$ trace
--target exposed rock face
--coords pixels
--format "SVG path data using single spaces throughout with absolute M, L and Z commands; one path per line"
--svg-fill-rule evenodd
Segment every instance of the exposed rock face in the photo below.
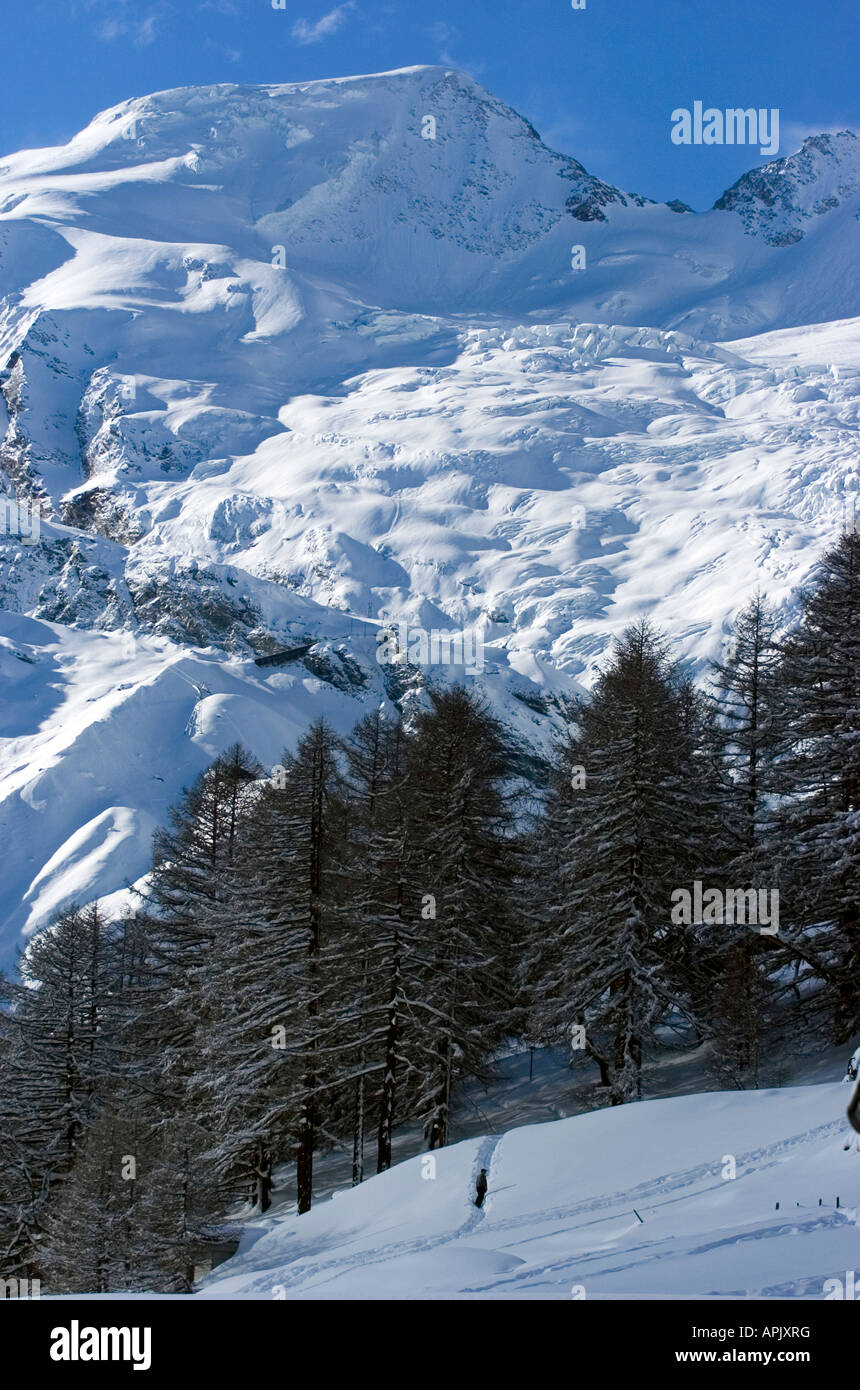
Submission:
M 748 234 L 760 236 L 772 247 L 788 246 L 801 241 L 816 220 L 848 203 L 856 202 L 860 187 L 860 141 L 852 131 L 843 131 L 835 134 L 823 134 L 807 138 L 798 152 L 746 173 L 714 203 L 715 209 L 737 213 Z

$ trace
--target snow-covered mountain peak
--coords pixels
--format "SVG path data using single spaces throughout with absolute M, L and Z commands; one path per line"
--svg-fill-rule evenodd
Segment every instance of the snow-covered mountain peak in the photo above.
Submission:
M 505 257 L 527 248 L 562 217 L 601 221 L 609 204 L 625 202 L 622 193 L 588 174 L 577 161 L 549 150 L 529 123 L 465 74 L 439 67 L 417 67 L 377 75 L 294 84 L 247 86 L 230 84 L 170 90 L 123 103 L 101 114 L 64 148 L 13 155 L 0 171 L 0 208 L 22 215 L 47 213 L 48 184 L 55 195 L 86 195 L 91 225 L 101 224 L 105 200 L 132 184 L 169 184 L 169 205 L 163 208 L 163 231 L 170 217 L 171 239 L 201 240 L 198 228 L 221 189 L 229 190 L 234 212 L 266 238 L 285 238 L 296 252 L 315 250 L 315 263 L 326 262 L 325 247 L 334 247 L 341 273 L 344 245 L 361 248 L 384 228 L 390 234 L 400 229 L 474 252 Z M 148 208 L 150 226 L 160 208 Z
M 7 306 L 0 322 L 0 366 L 20 344 L 23 309 L 164 307 L 181 299 L 184 312 L 252 310 L 238 337 L 270 338 L 298 323 L 319 291 L 368 305 L 412 312 L 555 313 L 595 322 L 653 323 L 713 339 L 860 312 L 847 293 L 857 255 L 851 191 L 857 188 L 856 138 L 849 132 L 812 138 L 799 153 L 748 174 L 707 213 L 679 216 L 684 204 L 656 204 L 604 182 L 573 159 L 548 148 L 528 121 L 464 73 L 431 65 L 360 77 L 256 86 L 230 84 L 174 89 L 127 101 L 99 115 L 65 146 L 11 155 L 0 167 L 0 279 Z M 779 254 L 814 224 L 831 244 L 819 251 L 828 274 Z
M 761 235 L 772 246 L 788 246 L 801 240 L 816 220 L 846 204 L 851 205 L 855 218 L 860 216 L 860 139 L 850 129 L 835 133 L 824 133 L 806 138 L 797 152 L 745 173 L 714 205 L 716 209 L 736 212 L 748 233 Z

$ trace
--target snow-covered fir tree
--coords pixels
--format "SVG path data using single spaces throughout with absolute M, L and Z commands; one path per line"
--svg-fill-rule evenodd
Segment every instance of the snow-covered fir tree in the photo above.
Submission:
M 514 810 L 505 786 L 510 769 L 501 727 L 480 700 L 461 686 L 431 694 L 432 709 L 418 717 L 410 755 L 411 815 L 419 838 L 417 871 L 408 908 L 415 923 L 420 992 L 413 1011 L 422 1042 L 423 1093 L 420 1104 L 430 1149 L 440 1147 L 448 1141 L 452 1092 L 458 1082 L 469 1077 L 488 1078 L 488 1059 L 497 1043 L 512 1029 L 515 1004 L 513 984 L 514 935 L 511 902 L 519 849 L 514 830 Z
M 537 1008 L 542 1025 L 551 1039 L 570 1034 L 598 1064 L 613 1105 L 641 1095 L 641 1070 L 646 1042 L 653 1038 L 656 1025 L 674 1011 L 689 1012 L 690 1002 L 678 981 L 685 956 L 677 930 L 670 927 L 671 894 L 699 872 L 706 842 L 699 800 L 700 781 L 691 761 L 690 715 L 683 677 L 666 655 L 665 644 L 646 622 L 624 633 L 609 667 L 599 677 L 591 699 L 579 706 L 576 729 L 564 756 L 570 776 L 566 789 L 562 779 L 550 801 L 553 830 L 562 837 L 549 869 L 555 868 L 538 951 Z
M 779 788 L 782 798 L 777 850 L 779 881 L 786 900 L 783 910 L 792 928 L 781 936 L 817 984 L 814 1000 L 810 996 L 808 1014 L 812 1017 L 814 1005 L 827 1012 L 833 1041 L 844 1042 L 860 1027 L 860 854 L 860 535 L 850 530 L 824 555 L 801 601 L 800 620 L 784 642 L 779 677 L 779 709 L 783 727 L 783 752 L 779 762 Z

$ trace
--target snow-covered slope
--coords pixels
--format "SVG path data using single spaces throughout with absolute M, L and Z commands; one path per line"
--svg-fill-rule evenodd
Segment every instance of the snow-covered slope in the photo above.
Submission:
M 414 1158 L 314 1207 L 310 1213 L 251 1224 L 237 1254 L 203 1282 L 197 1297 L 279 1299 L 530 1298 L 825 1298 L 855 1267 L 860 1217 L 860 1154 L 844 1151 L 846 1087 L 833 1084 L 761 1092 L 713 1093 L 611 1108 L 549 1124 L 533 1125 Z M 489 1193 L 482 1209 L 471 1201 L 479 1168 L 489 1169 Z
M 394 619 L 427 629 L 477 629 L 487 646 L 482 683 L 524 747 L 548 748 L 560 695 L 588 683 L 614 632 L 645 611 L 666 626 L 695 664 L 716 652 L 725 620 L 758 583 L 785 602 L 856 497 L 860 298 L 857 257 L 860 157 L 851 132 L 806 141 L 802 151 L 745 177 L 708 213 L 683 212 L 613 188 L 543 144 L 529 123 L 460 72 L 421 67 L 375 76 L 279 86 L 186 88 L 125 103 L 98 117 L 66 146 L 10 155 L 0 167 L 0 482 L 42 503 L 41 544 L 0 537 L 0 654 L 7 677 L 0 756 L 0 835 L 16 850 L 0 902 L 0 958 L 69 894 L 114 893 L 145 871 L 151 825 L 207 758 L 238 736 L 268 765 L 319 711 L 347 729 L 371 702 L 404 699 L 373 658 L 378 624 Z M 281 668 L 254 665 L 284 650 L 301 652 Z
M 736 211 L 748 232 L 761 235 L 772 246 L 785 246 L 800 241 L 817 219 L 845 205 L 850 208 L 860 189 L 860 172 L 857 135 L 848 130 L 837 133 L 827 133 L 807 138 L 798 152 L 745 174 L 714 204 L 717 209 Z

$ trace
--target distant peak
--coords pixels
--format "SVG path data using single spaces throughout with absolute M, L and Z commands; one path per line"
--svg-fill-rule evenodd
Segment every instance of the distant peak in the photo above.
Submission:
M 826 132 L 806 137 L 798 151 L 743 174 L 714 204 L 715 210 L 735 212 L 739 215 L 747 232 L 761 237 L 772 246 L 786 246 L 800 241 L 815 224 L 816 219 L 835 210 L 860 193 L 860 142 L 855 132 L 847 129 L 837 132 Z

